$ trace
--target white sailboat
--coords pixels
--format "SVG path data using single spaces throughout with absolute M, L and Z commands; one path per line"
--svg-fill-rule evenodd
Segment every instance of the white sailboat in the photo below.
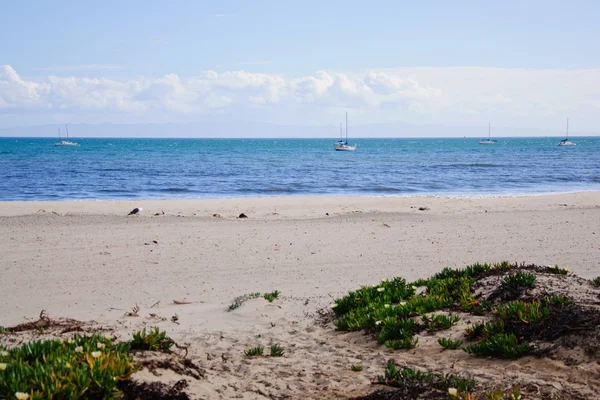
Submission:
M 574 146 L 577 144 L 568 140 L 569 126 L 569 119 L 567 119 L 567 124 L 566 139 L 561 140 L 558 144 L 558 146 Z
M 66 140 L 61 140 L 60 133 L 60 128 L 59 131 L 59 142 L 55 143 L 55 146 L 79 146 L 79 144 L 75 142 L 69 141 L 68 127 L 69 126 L 65 125 L 67 138 Z
M 353 151 L 355 150 L 357 146 L 356 145 L 352 146 L 348 144 L 348 114 L 346 111 L 346 139 L 347 140 L 343 141 L 341 136 L 338 142 L 334 143 L 334 147 L 335 151 Z M 340 126 L 340 135 L 342 134 L 341 129 L 341 123 Z
M 492 140 L 491 137 L 491 123 L 489 123 L 488 128 L 488 139 L 486 139 L 479 141 L 479 144 L 494 144 L 498 141 L 496 140 Z

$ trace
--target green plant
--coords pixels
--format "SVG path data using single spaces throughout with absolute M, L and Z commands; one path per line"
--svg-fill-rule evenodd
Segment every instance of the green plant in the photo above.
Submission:
M 56 340 L 34 341 L 8 351 L 2 350 L 2 361 L 5 366 L 0 373 L 0 398 L 15 398 L 17 392 L 28 394 L 30 399 L 63 399 L 96 398 L 111 399 L 120 397 L 119 385 L 121 381 L 128 379 L 136 369 L 128 352 L 128 344 L 115 345 L 108 339 L 98 334 L 90 336 L 76 336 L 66 341 Z
M 551 297 L 544 297 L 540 299 L 540 301 L 543 306 L 547 306 L 551 305 L 558 306 L 568 304 L 570 303 L 571 299 L 567 296 L 553 294 Z
M 513 274 L 506 275 L 502 281 L 501 289 L 508 290 L 517 290 L 520 288 L 524 288 L 526 287 L 533 288 L 535 285 L 536 276 L 533 274 L 519 271 Z
M 232 311 L 238 308 L 246 301 L 250 299 L 252 299 L 260 297 L 262 295 L 258 292 L 254 292 L 256 293 L 251 293 L 247 295 L 239 296 L 235 298 L 228 308 L 228 311 Z
M 529 346 L 527 342 L 520 343 L 514 334 L 506 334 L 502 333 L 485 338 L 480 342 L 463 347 L 463 350 L 470 354 L 473 354 L 481 356 L 489 356 L 512 359 L 515 359 L 529 353 Z
M 448 349 L 453 350 L 458 349 L 462 344 L 462 340 L 455 340 L 447 338 L 438 338 L 438 342 L 444 349 Z
M 507 261 L 503 261 L 500 263 L 495 263 L 493 264 L 493 268 L 496 270 L 508 270 L 514 267 Z
M 597 286 L 600 286 L 600 276 L 598 277 L 597 277 L 593 279 L 593 283 Z
M 402 349 L 408 349 L 413 348 L 417 345 L 418 341 L 418 338 L 406 337 L 408 338 L 399 339 L 395 339 L 385 340 L 384 345 L 395 350 Z
M 282 347 L 278 344 L 275 344 L 271 346 L 270 351 L 270 355 L 273 357 L 280 357 L 284 355 L 284 351 Z
M 484 300 L 474 302 L 474 303 L 471 308 L 471 313 L 475 315 L 480 315 L 480 316 L 484 315 L 492 310 L 492 302 L 486 299 L 482 299 Z
M 242 302 L 237 299 L 236 299 L 229 305 L 228 310 L 228 311 L 232 311 L 238 308 L 242 305 Z
M 245 350 L 244 353 L 247 356 L 259 356 L 263 355 L 264 351 L 264 347 L 260 345 L 259 345 L 252 348 Z
M 174 342 L 171 338 L 167 336 L 165 331 L 161 331 L 157 328 L 152 329 L 147 333 L 145 327 L 141 331 L 133 332 L 133 338 L 130 344 L 131 350 L 150 350 L 169 351 L 174 344 Z
M 545 272 L 551 273 L 554 274 L 566 275 L 570 272 L 569 271 L 568 269 L 560 268 L 556 265 L 552 265 L 554 266 L 547 266 Z
M 459 321 L 460 321 L 460 317 L 456 315 L 452 315 L 448 316 L 441 314 L 437 314 L 430 317 L 423 315 L 422 318 L 423 322 L 428 330 L 433 332 L 436 331 L 449 329 Z
M 270 302 L 272 302 L 279 296 L 280 292 L 277 290 L 274 291 L 270 293 L 266 293 L 264 294 L 264 298 Z
M 359 372 L 363 370 L 363 366 L 361 365 L 351 365 L 351 370 L 355 372 Z
M 518 322 L 519 321 L 526 323 L 537 324 L 548 318 L 550 313 L 548 305 L 544 306 L 540 301 L 527 302 L 518 300 L 499 305 L 496 310 L 497 315 L 501 320 L 506 321 Z
M 476 340 L 483 336 L 483 330 L 485 326 L 486 325 L 482 322 L 476 322 L 476 323 L 466 328 L 464 335 L 466 339 L 471 341 Z
M 470 392 L 475 388 L 476 382 L 472 379 L 468 379 L 457 376 L 423 372 L 407 367 L 398 368 L 394 362 L 389 362 L 386 367 L 384 374 L 377 377 L 378 382 L 391 386 L 408 387 L 422 386 L 425 385 L 431 386 L 442 391 L 446 391 L 450 388 L 455 388 L 460 392 Z

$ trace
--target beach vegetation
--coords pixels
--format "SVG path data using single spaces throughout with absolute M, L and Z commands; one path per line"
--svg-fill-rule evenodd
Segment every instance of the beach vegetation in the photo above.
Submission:
M 264 299 L 265 299 L 270 302 L 272 302 L 276 299 L 277 299 L 280 293 L 278 290 L 274 290 L 273 292 L 264 294 Z
M 264 346 L 260 345 L 258 345 L 256 346 L 251 348 L 244 351 L 244 354 L 247 356 L 262 356 L 264 352 Z
M 135 370 L 128 344 L 114 344 L 103 336 L 97 334 L 90 336 L 75 335 L 72 339 L 65 341 L 57 339 L 31 342 L 7 351 L 3 349 L 2 362 L 5 366 L 0 372 L 0 398 L 59 399 L 93 398 L 108 399 L 120 397 L 119 383 L 128 380 Z
M 595 285 L 600 287 L 600 276 L 599 276 L 595 278 L 594 277 L 593 282 Z M 0 331 L 1 333 L 1 329 Z
M 515 291 L 522 288 L 533 288 L 535 285 L 536 276 L 532 273 L 522 272 L 520 271 L 513 274 L 510 274 L 504 277 L 502 281 L 501 288 L 505 290 Z
M 280 357 L 284 355 L 284 351 L 280 344 L 275 344 L 270 347 L 270 353 L 271 357 Z
M 363 370 L 363 366 L 361 365 L 351 365 L 351 371 L 357 372 L 361 372 Z
M 569 270 L 564 268 L 561 268 L 557 265 L 551 265 L 546 267 L 545 272 L 551 273 L 552 274 L 567 275 L 569 272 Z
M 455 375 L 423 372 L 409 367 L 399 367 L 393 362 L 389 362 L 386 367 L 383 375 L 377 376 L 377 382 L 391 386 L 399 387 L 412 388 L 417 390 L 423 392 L 430 386 L 443 392 L 447 392 L 449 388 L 454 388 L 459 392 L 471 392 L 475 387 L 476 383 L 474 379 L 461 377 Z
M 244 302 L 248 300 L 257 298 L 261 296 L 261 293 L 257 292 L 253 293 L 252 293 L 245 295 L 239 296 L 235 298 L 228 308 L 228 311 L 232 311 L 240 307 Z
M 485 326 L 486 325 L 482 322 L 477 322 L 472 325 L 466 328 L 464 334 L 467 340 L 473 341 L 476 340 L 480 339 L 483 335 L 483 330 Z
M 529 351 L 529 344 L 526 342 L 520 342 L 514 333 L 499 333 L 488 337 L 486 336 L 482 341 L 463 347 L 463 350 L 470 354 L 487 357 L 489 356 L 510 359 L 515 359 L 527 354 Z
M 148 333 L 145 328 L 133 333 L 133 338 L 130 343 L 131 350 L 142 350 L 165 351 L 170 351 L 170 348 L 176 343 L 169 337 L 168 337 L 165 331 L 161 331 L 157 328 L 151 329 Z
M 459 348 L 463 344 L 462 340 L 456 339 L 452 339 L 440 337 L 439 339 L 438 337 L 438 341 L 439 345 L 445 349 L 447 349 L 454 350 Z
M 456 315 L 452 315 L 448 316 L 441 314 L 433 315 L 429 317 L 425 315 L 422 316 L 422 320 L 425 326 L 428 330 L 432 332 L 449 329 L 459 321 L 460 321 L 460 317 Z
M 543 305 L 541 301 L 533 301 L 529 302 L 519 300 L 501 304 L 496 308 L 496 312 L 501 321 L 508 322 L 523 322 L 527 324 L 538 324 L 550 317 L 550 310 L 548 305 Z

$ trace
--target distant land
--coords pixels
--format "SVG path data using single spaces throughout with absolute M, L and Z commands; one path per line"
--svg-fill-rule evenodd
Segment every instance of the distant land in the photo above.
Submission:
M 83 123 L 69 124 L 69 133 L 72 138 L 96 137 L 101 138 L 326 138 L 337 139 L 339 135 L 339 125 L 319 126 L 288 126 L 264 123 L 247 122 L 221 121 L 213 122 L 147 124 L 87 124 Z M 426 137 L 487 137 L 488 126 L 469 126 L 457 127 L 441 125 L 415 125 L 400 122 L 349 126 L 349 140 L 361 138 L 403 138 Z M 65 135 L 64 123 L 23 127 L 16 127 L 0 129 L 0 137 L 58 137 L 58 129 Z M 497 126 L 492 126 L 492 137 L 540 137 L 549 136 L 560 137 L 565 135 L 564 127 L 559 127 L 555 130 L 533 129 Z M 570 136 L 600 136 L 599 132 L 570 132 Z

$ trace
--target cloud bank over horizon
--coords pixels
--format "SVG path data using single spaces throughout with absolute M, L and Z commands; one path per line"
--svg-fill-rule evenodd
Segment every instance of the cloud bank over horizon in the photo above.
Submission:
M 239 70 L 218 72 L 211 69 L 187 78 L 174 73 L 158 77 L 127 77 L 115 78 L 44 75 L 38 76 L 22 76 L 10 65 L 0 65 L 0 128 L 59 123 L 148 123 L 212 121 L 246 121 L 287 125 L 315 126 L 335 124 L 342 121 L 344 110 L 350 112 L 352 124 L 367 124 L 403 122 L 420 125 L 432 124 L 452 126 L 493 124 L 523 128 L 561 130 L 567 117 L 571 118 L 573 131 L 599 132 L 597 116 L 600 112 L 600 69 L 535 69 L 468 67 L 434 67 L 370 69 L 360 73 L 322 70 L 309 75 L 292 77 Z

